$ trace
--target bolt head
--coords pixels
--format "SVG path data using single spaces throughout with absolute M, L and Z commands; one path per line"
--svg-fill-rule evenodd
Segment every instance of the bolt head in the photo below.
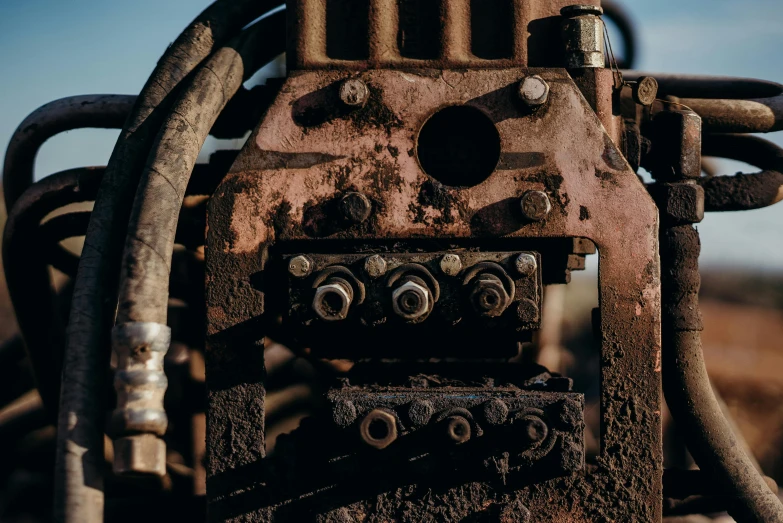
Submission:
M 381 256 L 377 255 L 372 255 L 365 260 L 364 268 L 366 273 L 369 277 L 374 279 L 378 278 L 382 276 L 386 273 L 387 267 L 387 263 Z
M 297 278 L 303 278 L 307 276 L 311 273 L 312 269 L 312 262 L 305 256 L 296 256 L 289 261 L 288 271 L 291 275 Z
M 393 309 L 396 314 L 407 321 L 415 321 L 425 316 L 429 311 L 429 290 L 417 283 L 408 281 L 394 290 L 392 296 Z
M 408 416 L 412 423 L 418 426 L 426 425 L 430 420 L 434 412 L 434 408 L 432 404 L 429 400 L 416 400 L 409 405 Z
M 655 78 L 651 77 L 640 77 L 637 81 L 635 85 L 633 85 L 632 94 L 635 101 L 639 104 L 648 107 L 652 105 L 657 97 L 659 85 Z
M 480 316 L 493 318 L 502 315 L 509 305 L 510 298 L 501 281 L 495 277 L 491 277 L 484 279 L 479 279 L 475 284 L 470 296 L 474 309 Z
M 346 427 L 352 424 L 357 419 L 357 412 L 353 402 L 346 400 L 340 400 L 334 405 L 332 414 L 335 424 L 341 427 Z
M 362 223 L 368 219 L 372 212 L 372 204 L 366 196 L 357 192 L 349 192 L 342 197 L 339 204 L 340 212 L 344 219 L 351 223 L 356 224 Z
M 532 276 L 536 271 L 538 267 L 536 257 L 531 254 L 527 253 L 522 253 L 516 258 L 515 262 L 515 266 L 519 274 L 523 276 Z
M 344 105 L 352 108 L 363 107 L 369 98 L 369 88 L 363 81 L 357 78 L 352 78 L 346 80 L 341 83 L 339 91 L 340 99 Z
M 533 108 L 538 107 L 543 105 L 547 102 L 550 90 L 548 83 L 537 75 L 525 77 L 519 84 L 518 91 L 519 97 L 526 106 Z
M 314 311 L 319 318 L 325 321 L 340 321 L 346 319 L 352 302 L 352 292 L 349 286 L 342 283 L 335 282 L 322 285 L 316 289 L 312 305 Z
M 524 216 L 531 221 L 541 221 L 545 219 L 552 210 L 551 202 L 548 196 L 545 192 L 535 190 L 526 192 L 521 199 L 521 209 Z
M 483 406 L 484 416 L 488 423 L 492 425 L 501 425 L 506 421 L 509 411 L 508 407 L 504 401 L 496 398 L 486 402 Z
M 548 425 L 543 420 L 536 416 L 526 416 L 521 420 L 524 438 L 525 437 L 529 442 L 534 444 L 539 443 L 545 440 L 549 433 Z
M 461 272 L 462 268 L 462 263 L 461 259 L 458 255 L 454 254 L 445 254 L 441 259 L 440 263 L 440 267 L 443 273 L 448 276 L 457 276 Z
M 113 470 L 115 474 L 128 476 L 151 475 L 164 476 L 166 472 L 166 446 L 164 441 L 151 434 L 139 434 L 120 438 L 114 441 L 114 455 Z

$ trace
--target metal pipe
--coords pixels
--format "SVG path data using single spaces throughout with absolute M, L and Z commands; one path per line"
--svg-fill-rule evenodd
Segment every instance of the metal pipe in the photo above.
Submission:
M 104 391 L 109 357 L 109 331 L 113 322 L 117 293 L 118 267 L 122 254 L 122 236 L 129 217 L 137 181 L 174 91 L 203 60 L 244 26 L 275 6 L 276 2 L 265 0 L 218 0 L 198 16 L 165 52 L 138 98 L 114 149 L 96 201 L 80 263 L 71 310 L 63 370 L 63 383 L 59 413 L 55 489 L 54 520 L 59 523 L 98 523 L 103 521 L 103 444 Z
M 753 99 L 716 99 L 682 98 L 677 101 L 690 108 L 702 117 L 703 123 L 703 129 L 705 133 L 767 133 L 783 130 L 783 94 L 772 97 Z
M 3 188 L 6 207 L 9 211 L 16 201 L 33 182 L 35 159 L 40 148 L 49 138 L 66 131 L 82 128 L 120 129 L 125 122 L 137 97 L 126 95 L 85 95 L 65 98 L 48 103 L 31 113 L 18 127 L 12 136 L 6 152 L 3 170 Z
M 635 81 L 646 76 L 655 78 L 659 86 L 659 97 L 673 96 L 683 98 L 717 99 L 745 99 L 770 98 L 783 94 L 783 85 L 773 82 L 764 80 L 747 78 L 698 75 L 686 75 L 663 73 L 654 73 L 632 70 L 622 70 L 624 80 Z
M 754 136 L 727 134 L 729 135 L 708 135 L 704 137 L 702 153 L 707 156 L 726 158 L 747 163 L 766 170 L 755 174 L 739 174 L 732 176 L 717 176 L 698 180 L 705 191 L 705 210 L 711 212 L 736 211 L 764 208 L 783 200 L 783 148 L 767 140 Z

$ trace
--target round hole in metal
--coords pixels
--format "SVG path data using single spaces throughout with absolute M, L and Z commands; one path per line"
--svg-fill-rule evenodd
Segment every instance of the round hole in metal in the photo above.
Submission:
M 419 133 L 416 150 L 417 156 L 422 169 L 429 175 L 445 185 L 459 187 L 473 187 L 485 181 L 494 171 L 500 158 L 501 140 L 497 129 L 492 120 L 479 109 L 469 106 L 450 106 L 437 112 L 426 121 Z

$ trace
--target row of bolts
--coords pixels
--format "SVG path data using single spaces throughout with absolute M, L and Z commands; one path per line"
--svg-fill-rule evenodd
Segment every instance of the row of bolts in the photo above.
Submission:
M 316 289 L 312 308 L 321 319 L 327 321 L 338 321 L 346 318 L 353 299 L 353 291 L 349 283 L 342 278 L 336 277 L 328 280 Z M 406 321 L 415 321 L 427 315 L 431 309 L 431 293 L 424 282 L 414 277 L 407 280 L 403 278 L 402 283 L 393 290 L 392 303 L 395 313 Z M 500 279 L 492 275 L 476 278 L 471 299 L 480 315 L 487 317 L 496 317 L 503 313 L 509 304 L 509 297 L 502 285 Z M 301 279 L 311 275 L 313 268 L 313 263 L 306 255 L 301 255 L 292 258 L 289 263 L 288 270 L 293 277 Z M 371 279 L 381 278 L 387 272 L 387 263 L 381 255 L 371 255 L 364 260 L 364 272 Z M 529 253 L 522 253 L 515 258 L 514 267 L 520 276 L 529 277 L 536 273 L 538 266 L 537 258 Z M 440 257 L 439 267 L 444 275 L 452 277 L 458 276 L 463 268 L 462 260 L 458 254 L 450 253 Z

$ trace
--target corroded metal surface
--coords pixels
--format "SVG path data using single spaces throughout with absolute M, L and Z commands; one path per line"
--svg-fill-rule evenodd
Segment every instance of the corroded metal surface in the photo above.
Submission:
M 311 505 L 329 521 L 338 521 L 341 515 L 407 520 L 424 520 L 443 508 L 442 519 L 450 521 L 494 511 L 513 511 L 516 502 L 540 521 L 661 520 L 660 371 L 660 289 L 657 250 L 657 210 L 645 190 L 570 77 L 560 70 L 503 69 L 492 71 L 369 71 L 359 75 L 371 91 L 366 106 L 349 111 L 339 105 L 338 85 L 349 73 L 332 71 L 293 73 L 210 204 L 207 261 L 209 336 L 207 375 L 210 398 L 208 440 L 210 448 L 208 493 L 216 520 L 232 515 L 254 521 L 268 520 L 276 510 L 287 515 L 286 498 L 273 497 L 275 479 L 254 477 L 246 472 L 263 464 L 263 374 L 250 366 L 261 354 L 266 263 L 284 251 L 295 252 L 306 242 L 326 252 L 345 249 L 356 251 L 383 244 L 413 245 L 426 250 L 429 242 L 502 244 L 514 251 L 542 238 L 587 238 L 597 245 L 600 255 L 601 396 L 602 436 L 598 467 L 583 474 L 525 484 L 478 482 L 458 477 L 418 482 L 419 487 L 385 487 L 363 494 L 370 502 L 331 493 L 328 504 L 313 483 Z M 501 147 L 497 168 L 486 180 L 473 186 L 448 187 L 424 174 L 417 161 L 417 136 L 425 121 L 440 108 L 465 104 L 487 115 L 498 131 Z M 335 223 L 331 205 L 347 192 L 360 192 L 369 198 L 374 208 L 369 220 L 357 225 Z M 536 73 L 550 85 L 549 102 L 534 113 L 521 106 L 515 91 L 520 79 Z M 525 220 L 519 198 L 530 189 L 547 193 L 553 208 L 544 221 Z M 426 485 L 437 482 L 437 494 Z

